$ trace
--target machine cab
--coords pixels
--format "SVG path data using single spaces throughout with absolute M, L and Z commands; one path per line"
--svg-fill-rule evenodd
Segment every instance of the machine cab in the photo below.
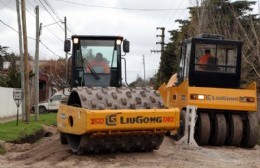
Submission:
M 188 39 L 181 43 L 181 53 L 180 64 L 178 74 L 178 80 L 177 85 L 181 84 L 184 79 L 189 79 L 189 86 L 206 87 L 232 88 L 237 88 L 240 86 L 241 52 L 241 47 L 242 43 L 239 41 L 224 40 L 222 36 L 218 35 L 206 35 L 204 34 L 197 37 Z
M 119 36 L 72 36 L 72 55 L 71 60 L 69 64 L 71 74 L 69 78 L 71 87 L 84 86 L 101 86 L 99 87 L 113 86 L 117 87 L 121 86 L 122 81 L 121 76 L 121 45 L 123 42 L 123 37 Z M 129 42 L 124 40 L 124 51 L 127 52 L 129 51 Z M 68 41 L 65 41 L 65 51 L 67 51 L 70 45 Z

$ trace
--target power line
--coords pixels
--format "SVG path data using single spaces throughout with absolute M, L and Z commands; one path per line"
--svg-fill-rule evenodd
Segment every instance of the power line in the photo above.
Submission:
M 48 1 L 49 0 L 44 0 L 45 3 L 56 17 L 57 17 L 60 22 L 65 23 L 63 21 L 59 16 L 55 10 Z M 67 27 L 68 31 L 69 31 L 73 34 L 71 30 L 69 30 L 71 29 Z
M 12 0 L 10 0 L 6 3 L 5 3 L 1 0 L 1 1 L 4 5 L 4 7 L 8 7 L 8 6 Z M 11 8 L 10 7 L 10 9 L 11 9 Z
M 58 55 L 53 51 L 46 45 L 41 41 L 39 42 L 48 50 L 55 55 L 59 57 L 62 57 Z
M 11 29 L 17 33 L 18 33 L 18 31 L 12 27 L 1 20 L 0 21 L 0 22 Z
M 42 27 L 44 27 L 52 25 L 57 24 L 61 27 L 59 23 L 64 23 L 64 22 L 59 16 L 55 10 L 50 4 L 47 0 L 43 0 L 43 1 L 51 11 L 56 17 L 58 20 L 58 21 L 55 20 L 53 16 L 52 16 L 50 12 L 49 13 L 46 7 L 45 7 L 41 1 L 41 0 L 40 1 L 40 2 L 44 7 L 47 12 L 51 15 L 55 22 L 55 23 L 50 24 L 45 26 Z M 53 35 L 57 37 L 62 43 L 63 41 L 63 40 L 50 31 Z M 68 27 L 67 29 L 73 34 L 72 32 Z M 62 29 L 64 30 L 63 26 Z
M 56 20 L 55 17 L 54 17 L 43 3 L 41 0 L 39 0 L 40 4 L 41 4 L 47 13 L 49 13 L 49 14 L 56 23 L 64 23 L 64 21 L 60 18 L 55 10 L 50 4 L 47 0 L 43 0 L 44 2 L 48 7 L 51 11 L 56 17 L 59 21 Z M 74 34 L 72 30 L 71 31 L 72 26 L 68 23 L 68 24 L 70 28 L 68 28 L 68 31 L 72 34 Z M 60 28 L 64 30 L 64 28 L 59 24 L 58 24 Z M 39 3 L 35 0 L 33 1 L 37 4 Z M 58 39 L 60 39 L 59 37 Z
M 47 12 L 48 14 L 49 12 L 49 14 L 53 19 L 55 22 L 58 22 L 50 12 L 47 8 L 42 2 L 41 0 L 39 0 L 39 1 L 44 8 Z M 58 24 L 61 29 L 64 30 L 64 28 L 59 24 Z
M 14 32 L 19 33 L 16 29 L 6 23 L 1 20 L 0 21 L 1 23 L 6 26 L 13 30 Z M 35 38 L 28 36 L 29 39 L 35 40 Z
M 59 20 L 62 22 L 62 20 L 57 14 L 55 10 L 50 4 L 47 0 L 43 0 L 45 3 L 53 13 L 58 19 Z
M 49 11 L 47 7 L 43 4 L 42 0 L 39 0 L 39 1 L 44 8 L 49 14 L 53 19 L 54 21 L 58 23 L 60 22 L 64 23 L 62 19 L 60 19 L 60 18 L 56 13 L 54 9 L 55 8 L 52 8 L 50 4 L 45 0 L 43 0 L 46 5 L 48 6 L 51 11 L 52 12 Z M 52 16 L 51 12 L 54 14 L 59 21 L 57 21 L 53 15 Z M 63 28 L 59 23 L 58 25 L 62 30 L 64 30 L 64 26 Z M 71 33 L 72 34 L 73 34 L 71 30 L 69 29 L 68 29 Z
M 91 5 L 77 2 L 73 2 L 65 0 L 57 0 L 55 1 L 59 1 L 67 3 L 70 3 L 76 5 L 85 6 L 99 8 L 113 9 L 118 10 L 125 10 L 140 11 L 162 11 L 177 10 L 189 10 L 185 8 L 186 9 L 177 9 L 171 8 L 173 9 L 169 8 L 159 8 L 161 9 L 157 8 L 129 8 L 113 7 L 105 6 L 95 5 Z
M 49 32 L 50 33 L 54 36 L 61 42 L 63 43 L 65 41 L 63 40 L 49 29 L 47 26 L 46 28 Z
M 48 28 L 45 26 L 49 26 L 53 24 L 48 24 L 48 25 L 42 26 L 42 28 L 45 27 L 45 29 L 60 41 L 63 43 L 63 40 L 58 36 L 56 36 L 58 35 L 54 33 Z M 29 1 L 28 1 L 32 8 L 33 7 L 34 9 L 34 5 Z M 36 1 L 34 0 L 34 2 L 38 5 Z M 43 19 L 45 23 L 47 21 Z M 56 21 L 55 24 L 57 23 Z M 44 23 L 42 24 L 44 25 Z M 58 20 L 58 22 L 59 22 L 59 21 Z M 52 41 L 52 40 L 51 39 L 51 41 Z
M 64 42 L 61 38 L 51 31 L 50 30 L 48 27 L 49 26 L 54 25 L 61 22 L 58 22 L 60 21 L 53 23 L 42 26 L 42 28 L 45 28 L 46 29 L 54 36 L 60 41 L 63 43 Z
M 62 57 L 60 56 L 53 51 L 46 45 L 41 41 L 40 43 L 48 50 L 55 55 L 59 57 Z M 4 25 L 8 27 L 17 33 L 20 33 L 16 30 L 11 26 L 7 24 L 1 20 L 0 21 L 3 25 Z M 28 36 L 29 39 L 34 40 L 36 39 L 32 37 L 30 37 Z
M 49 26 L 50 26 L 60 23 L 60 21 L 56 22 L 42 26 L 42 28 Z
M 59 57 L 62 57 L 60 56 L 53 51 L 46 45 L 42 42 L 40 43 L 49 51 L 53 54 Z M 15 32 L 18 33 L 18 31 L 14 28 L 6 23 L 4 21 L 0 20 L 1 23 L 11 29 Z M 52 16 L 56 23 L 56 21 L 54 17 L 53 17 L 44 5 L 44 4 L 41 3 L 41 0 L 40 2 L 44 7 L 47 12 Z M 64 41 L 62 40 L 57 36 L 53 33 L 47 28 L 47 30 L 53 34 L 58 39 L 62 42 Z M 6 7 L 11 1 L 11 0 L 7 3 L 5 3 L 1 0 L 1 1 Z M 28 36 L 28 39 L 35 40 L 35 38 Z M 32 15 L 33 16 L 35 15 L 33 14 L 32 14 L 27 8 L 26 11 Z M 61 21 L 62 23 L 61 19 L 58 18 L 58 16 L 55 16 Z M 30 2 L 29 4 L 32 6 L 33 6 Z M 63 30 L 65 29 L 63 28 L 59 25 Z M 54 10 L 53 7 L 52 9 Z M 21 3 L 20 1 L 19 3 Z

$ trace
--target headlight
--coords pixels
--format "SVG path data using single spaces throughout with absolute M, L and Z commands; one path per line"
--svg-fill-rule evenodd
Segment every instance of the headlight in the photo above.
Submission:
M 205 100 L 205 95 L 201 94 L 191 94 L 190 97 L 190 99 L 195 100 Z
M 78 38 L 74 38 L 73 41 L 74 44 L 78 44 L 79 40 Z
M 119 45 L 121 45 L 121 41 L 122 42 L 119 38 L 117 41 L 116 39 L 116 44 Z

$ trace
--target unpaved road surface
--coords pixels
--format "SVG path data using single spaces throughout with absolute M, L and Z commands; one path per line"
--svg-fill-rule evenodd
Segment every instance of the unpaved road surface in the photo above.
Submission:
M 24 168 L 47 168 L 51 167 L 62 168 L 75 168 L 82 167 L 95 168 L 106 167 L 111 168 L 118 167 L 130 167 L 134 168 L 139 167 L 147 167 L 151 168 L 158 167 L 167 167 L 165 168 L 179 167 L 183 168 L 190 167 L 194 168 L 198 167 L 232 168 L 260 168 L 260 145 L 251 150 L 234 147 L 202 147 L 193 149 L 189 149 L 184 145 L 176 145 L 172 139 L 165 137 L 165 139 L 159 150 L 147 153 L 126 153 L 104 154 L 75 155 L 71 153 L 68 147 L 60 144 L 58 135 L 55 130 L 51 137 L 47 137 L 34 144 L 24 144 L 22 145 L 6 144 L 8 151 L 5 155 L 0 155 L 0 167 L 7 168 L 21 167 Z

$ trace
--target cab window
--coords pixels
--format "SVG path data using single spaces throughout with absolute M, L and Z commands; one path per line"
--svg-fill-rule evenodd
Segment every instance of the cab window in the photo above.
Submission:
M 235 73 L 236 71 L 237 54 L 237 46 L 227 45 L 204 44 L 199 43 L 197 43 L 195 49 L 195 71 L 206 71 L 210 72 L 231 73 Z

